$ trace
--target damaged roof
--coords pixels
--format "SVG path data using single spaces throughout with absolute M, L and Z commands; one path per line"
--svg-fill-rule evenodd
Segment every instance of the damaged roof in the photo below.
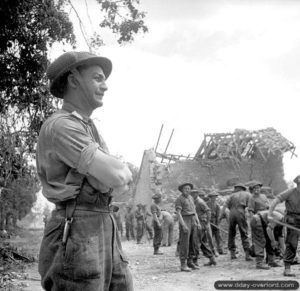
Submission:
M 198 150 L 194 158 L 196 160 L 202 160 L 206 159 L 211 160 L 226 159 L 230 158 L 239 160 L 252 158 L 258 152 L 265 161 L 268 154 L 282 155 L 283 153 L 290 152 L 296 156 L 294 144 L 283 136 L 273 128 L 264 129 L 252 131 L 241 129 L 237 129 L 232 133 L 223 133 L 205 134 L 203 141 Z

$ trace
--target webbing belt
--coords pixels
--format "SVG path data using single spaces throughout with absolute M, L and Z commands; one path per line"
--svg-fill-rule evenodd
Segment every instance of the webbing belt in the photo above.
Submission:
M 75 211 L 73 213 L 79 210 L 83 211 L 87 211 L 103 213 L 108 213 L 112 212 L 109 206 L 101 206 L 87 205 L 77 205 Z M 66 207 L 62 205 L 56 205 L 56 210 L 66 210 L 66 214 L 67 212 L 67 207 Z

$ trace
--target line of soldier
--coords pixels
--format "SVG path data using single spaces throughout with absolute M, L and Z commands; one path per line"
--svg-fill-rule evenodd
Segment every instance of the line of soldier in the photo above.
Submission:
M 179 223 L 179 237 L 178 250 L 180 261 L 180 269 L 184 272 L 189 272 L 192 270 L 196 270 L 200 268 L 198 261 L 200 253 L 200 251 L 210 260 L 204 265 L 207 266 L 216 265 L 216 252 L 213 246 L 212 237 L 212 232 L 210 224 L 211 220 L 216 217 L 216 200 L 213 198 L 210 203 L 211 208 L 209 208 L 205 201 L 198 196 L 204 193 L 194 188 L 193 184 L 189 183 L 184 183 L 179 186 L 178 189 L 182 194 L 175 200 L 175 207 Z M 218 242 L 218 250 L 220 254 L 224 254 L 221 244 L 221 239 Z M 213 233 L 217 233 L 217 240 L 220 239 L 219 228 Z M 219 194 L 216 193 L 210 193 L 210 198 Z
M 239 230 L 246 261 L 253 261 L 251 257 L 255 257 L 257 269 L 268 269 L 281 266 L 275 259 L 282 254 L 284 265 L 283 276 L 296 276 L 291 271 L 291 266 L 294 261 L 296 254 L 300 228 L 300 175 L 293 179 L 297 186 L 278 194 L 270 206 L 267 196 L 261 193 L 262 183 L 258 181 L 253 181 L 248 184 L 248 188 L 243 184 L 235 184 L 233 192 L 229 196 L 222 208 L 216 200 L 218 194 L 215 190 L 208 194 L 208 199 L 204 198 L 205 192 L 194 188 L 193 184 L 189 183 L 181 184 L 177 189 L 182 193 L 175 202 L 175 206 L 179 227 L 179 237 L 177 251 L 180 258 L 180 267 L 181 271 L 189 272 L 193 270 L 199 269 L 198 259 L 201 251 L 205 257 L 209 258 L 209 262 L 205 266 L 216 265 L 216 257 L 220 254 L 225 254 L 222 244 L 220 230 L 228 234 L 228 249 L 232 260 L 237 259 L 236 234 L 236 228 Z M 153 238 L 154 255 L 162 254 L 159 249 L 162 243 L 163 223 L 164 211 L 160 210 L 161 194 L 155 194 L 150 208 L 151 213 L 147 212 L 144 205 L 138 204 L 134 215 L 137 220 L 137 242 L 139 243 L 143 235 L 144 228 L 148 230 L 150 238 Z M 286 209 L 285 214 L 274 209 L 280 202 L 285 202 Z M 219 226 L 224 217 L 228 222 L 228 232 Z M 173 223 L 172 230 L 168 241 L 164 240 L 163 245 L 171 245 L 173 238 Z M 145 216 L 152 217 L 153 229 L 145 221 Z M 250 240 L 248 221 L 250 221 L 252 243 Z M 172 220 L 171 214 L 167 212 L 167 216 Z M 216 249 L 213 243 L 213 237 L 216 243 Z
M 268 269 L 281 266 L 275 259 L 280 253 L 283 254 L 284 268 L 283 276 L 292 277 L 296 275 L 290 271 L 296 256 L 300 230 L 300 175 L 293 180 L 296 186 L 277 195 L 270 205 L 266 195 L 261 193 L 262 183 L 258 181 L 252 181 L 249 185 L 249 192 L 244 184 L 235 184 L 233 193 L 228 198 L 220 211 L 215 198 L 219 194 L 215 192 L 208 193 L 210 198 L 207 205 L 204 200 L 198 196 L 202 194 L 200 190 L 195 190 L 193 184 L 189 183 L 184 183 L 177 188 L 182 193 L 177 199 L 175 205 L 179 220 L 180 231 L 179 238 L 179 250 L 181 267 L 181 271 L 189 271 L 199 269 L 198 258 L 200 249 L 210 260 L 206 265 L 216 265 L 215 259 L 216 253 L 212 241 L 212 234 L 214 233 L 219 254 L 224 254 L 222 247 L 220 237 L 220 222 L 226 215 L 226 211 L 230 210 L 227 217 L 228 221 L 228 249 L 232 260 L 237 259 L 236 254 L 236 228 L 240 229 L 239 230 L 246 261 L 252 261 L 251 256 L 255 256 L 256 264 L 256 269 Z M 280 202 L 285 202 L 285 214 L 275 209 Z M 251 246 L 248 226 L 247 215 L 249 217 L 251 230 L 252 246 Z
M 139 208 L 145 208 L 141 212 L 146 216 L 152 219 L 152 228 L 148 223 L 148 229 L 146 225 L 147 230 L 153 229 L 153 233 L 150 239 L 153 238 L 154 255 L 162 255 L 163 253 L 159 250 L 160 246 L 171 246 L 173 241 L 173 237 L 174 221 L 173 217 L 168 211 L 161 209 L 162 194 L 158 193 L 152 196 L 153 202 L 150 207 L 151 213 L 146 210 L 144 205 L 138 204 L 138 209 L 136 210 L 135 215 L 137 218 Z M 143 235 L 141 232 L 141 237 Z
M 137 203 L 135 211 L 132 211 L 132 206 L 128 205 L 126 207 L 126 211 L 124 219 L 125 221 L 125 234 L 127 240 L 133 239 L 137 239 L 137 244 L 141 244 L 143 236 L 146 234 L 148 242 L 154 238 L 155 244 L 159 247 L 160 245 L 165 246 L 171 246 L 173 241 L 174 218 L 168 211 L 160 209 L 160 205 L 162 196 L 161 194 L 155 194 L 152 198 L 154 202 L 151 206 L 151 214 L 147 209 L 145 204 Z M 155 254 L 161 254 L 160 252 L 154 251 Z M 161 232 L 161 235 L 156 233 Z M 159 237 L 159 243 L 157 242 Z

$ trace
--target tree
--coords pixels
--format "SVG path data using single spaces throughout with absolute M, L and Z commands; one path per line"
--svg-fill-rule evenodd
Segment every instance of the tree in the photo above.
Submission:
M 0 139 L 0 185 L 1 189 L 0 204 L 1 205 L 0 212 L 0 229 L 6 229 L 11 225 L 15 226 L 17 219 L 21 219 L 27 214 L 36 198 L 35 194 L 38 189 L 38 181 L 34 167 L 30 164 L 31 156 L 28 152 L 25 142 L 27 141 L 22 134 L 23 130 L 19 123 L 14 118 L 14 116 L 8 113 L 7 115 L 0 114 L 0 130 L 1 134 Z
M 29 210 L 35 198 L 30 194 L 35 188 L 37 184 L 36 174 L 31 166 L 34 159 L 35 147 L 40 127 L 44 120 L 57 108 L 59 101 L 49 93 L 45 71 L 48 64 L 48 48 L 58 42 L 75 46 L 75 36 L 73 32 L 73 26 L 66 11 L 71 8 L 76 11 L 71 0 L 1 0 L 0 5 L 0 121 L 0 186 L 5 189 L 1 196 L 0 223 L 3 227 L 6 214 L 21 217 L 26 213 L 20 213 L 18 208 L 22 206 L 19 202 L 25 200 L 29 203 L 22 209 Z M 146 32 L 147 29 L 143 21 L 145 14 L 134 7 L 139 1 L 129 0 L 102 1 L 97 0 L 101 10 L 99 14 L 102 18 L 100 27 L 109 29 L 118 36 L 119 44 L 132 41 L 134 35 L 140 31 Z M 96 34 L 87 41 L 90 49 L 105 43 L 99 34 Z M 15 186 L 22 185 L 22 189 Z M 84 24 L 80 19 L 82 28 Z
M 55 103 L 48 91 L 47 86 L 47 81 L 45 77 L 45 70 L 48 64 L 47 53 L 47 48 L 55 42 L 67 42 L 74 44 L 75 38 L 72 24 L 69 20 L 67 14 L 63 11 L 61 6 L 57 5 L 51 0 L 2 0 L 0 6 L 0 68 L 1 72 L 0 89 L 0 113 L 5 114 L 10 113 L 16 118 L 23 121 L 23 124 L 29 134 L 26 138 L 26 143 L 29 147 L 28 151 L 32 152 L 41 123 L 44 117 L 52 113 L 55 108 Z
M 99 13 L 101 21 L 98 23 L 100 28 L 108 28 L 117 36 L 117 40 L 119 44 L 123 44 L 134 40 L 134 36 L 140 32 L 145 33 L 149 30 L 148 29 L 144 22 L 145 12 L 137 10 L 139 9 L 135 6 L 139 4 L 139 0 L 95 0 L 99 5 Z M 104 41 L 99 33 L 95 32 L 93 36 L 89 37 L 86 31 L 85 26 L 77 10 L 73 4 L 71 0 L 61 0 L 61 3 L 65 5 L 70 8 L 74 11 L 78 19 L 81 31 L 88 46 L 91 50 L 95 47 L 99 46 L 104 45 Z M 85 0 L 86 10 L 88 13 L 88 8 L 87 1 Z

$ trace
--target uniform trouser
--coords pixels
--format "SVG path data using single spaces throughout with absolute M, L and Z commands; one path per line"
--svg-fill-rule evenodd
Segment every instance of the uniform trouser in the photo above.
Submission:
M 163 222 L 162 225 L 162 232 L 163 234 L 162 245 L 169 246 L 171 246 L 173 242 L 174 222 Z
M 133 224 L 128 222 L 125 222 L 125 231 L 127 240 L 134 239 L 135 239 Z
M 213 256 L 213 252 L 209 245 L 207 237 L 207 230 L 203 229 L 196 229 L 195 244 L 195 257 L 198 258 L 201 250 L 204 256 L 208 258 L 214 257 Z
M 250 244 L 248 234 L 248 226 L 245 214 L 242 210 L 235 209 L 231 209 L 230 211 L 229 218 L 229 225 L 228 244 L 228 248 L 229 250 L 234 252 L 236 249 L 235 239 L 236 235 L 236 227 L 238 224 L 239 231 L 241 236 L 242 244 L 244 250 L 248 250 L 250 248 Z
M 220 230 L 216 227 L 212 225 L 211 226 L 212 236 L 214 237 L 216 242 L 217 248 L 218 251 L 221 252 L 223 251 L 222 246 L 222 241 L 220 233 Z M 217 225 L 218 224 L 214 223 L 215 224 Z
M 266 230 L 263 226 L 260 220 L 258 222 L 255 217 L 253 218 L 252 218 L 250 222 L 252 238 L 253 245 L 257 263 L 262 262 L 261 258 L 264 258 L 264 252 L 266 249 L 266 253 L 268 258 L 268 262 L 273 262 L 275 253 L 271 245 L 271 242 L 269 238 L 266 234 Z
M 120 233 L 122 237 L 123 235 L 123 225 L 121 220 L 116 220 L 115 218 L 117 225 L 118 230 Z
M 212 231 L 210 225 L 211 224 L 207 224 L 206 220 L 205 223 L 202 224 L 204 231 L 205 229 L 206 238 L 205 238 L 207 241 L 210 248 L 213 252 L 214 254 L 215 252 L 213 241 Z
M 192 259 L 196 256 L 195 247 L 195 236 L 196 234 L 195 217 L 194 215 L 190 215 L 188 216 L 182 216 L 183 220 L 186 225 L 188 229 L 187 231 L 183 231 L 183 229 L 181 225 L 180 224 L 179 231 L 179 252 L 180 260 L 191 259 Z
M 285 252 L 283 257 L 283 261 L 288 264 L 292 264 L 296 255 L 299 237 L 299 232 L 295 230 L 288 228 L 287 227 L 287 231 L 286 242 L 285 240 L 286 247 Z M 286 222 L 287 220 L 287 223 L 294 226 L 298 228 L 300 228 L 300 218 L 296 219 L 299 221 L 296 223 L 293 222 L 294 218 L 292 217 L 287 217 Z
M 141 242 L 144 232 L 144 220 L 137 220 L 136 231 L 136 238 L 138 243 Z
M 116 224 L 111 214 L 82 210 L 75 210 L 68 238 L 66 245 L 62 244 L 62 237 L 64 229 L 65 219 L 65 210 L 55 210 L 45 229 L 39 256 L 39 271 L 41 278 L 43 288 L 48 291 L 106 291 L 133 290 L 132 278 L 128 266 L 128 262 L 122 251 L 119 234 L 116 230 Z
M 162 228 L 158 226 L 156 221 L 153 221 L 153 228 L 154 232 L 153 245 L 154 249 L 158 249 L 161 245 L 162 239 Z
M 150 239 L 152 239 L 154 234 L 153 235 L 154 231 L 152 227 L 151 227 L 149 222 L 145 222 L 145 226 L 146 230 L 148 233 Z

